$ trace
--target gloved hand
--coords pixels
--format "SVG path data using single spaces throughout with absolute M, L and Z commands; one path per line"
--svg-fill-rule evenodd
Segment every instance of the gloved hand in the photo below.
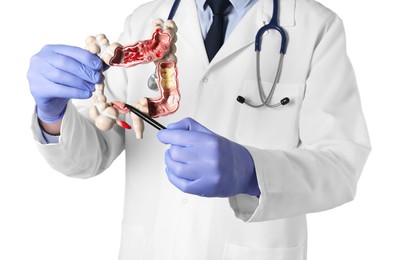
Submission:
M 244 147 L 212 132 L 192 119 L 187 118 L 175 123 L 168 125 L 167 129 L 158 131 L 158 139 L 163 143 L 170 144 L 170 148 L 166 152 L 165 156 L 166 170 L 167 175 L 172 184 L 184 192 L 207 197 L 229 197 L 242 193 L 256 196 L 261 195 L 255 173 L 254 162 L 248 150 Z
M 102 82 L 103 77 L 100 71 L 103 67 L 103 63 L 99 57 L 83 49 L 77 47 L 62 45 L 46 45 L 42 50 L 31 58 L 30 67 L 27 75 L 30 86 L 31 93 L 35 100 L 37 107 L 37 112 L 39 119 L 45 122 L 52 123 L 62 119 L 69 99 L 73 98 L 80 99 L 84 99 L 89 98 L 94 90 L 94 84 Z

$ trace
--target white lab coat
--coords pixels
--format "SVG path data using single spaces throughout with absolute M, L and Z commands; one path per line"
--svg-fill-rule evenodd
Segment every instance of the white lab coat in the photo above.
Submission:
M 109 132 L 100 132 L 77 111 L 87 116 L 87 108 L 78 103 L 69 103 L 62 125 L 60 143 L 53 145 L 37 145 L 53 168 L 69 176 L 84 178 L 94 176 L 105 170 L 124 149 L 126 158 L 126 191 L 119 260 L 158 260 L 181 259 L 190 260 L 247 259 L 295 260 L 306 259 L 307 230 L 305 214 L 330 209 L 352 200 L 355 196 L 357 182 L 370 150 L 370 145 L 353 70 L 346 53 L 345 36 L 342 21 L 331 11 L 312 0 L 281 0 L 280 22 L 288 33 L 289 44 L 280 79 L 273 100 L 277 101 L 288 96 L 292 101 L 286 106 L 273 109 L 263 108 L 256 109 L 237 103 L 235 98 L 240 95 L 259 103 L 256 83 L 254 41 L 257 30 L 271 17 L 272 0 L 259 0 L 237 26 L 209 65 L 201 34 L 194 0 L 182 0 L 174 19 L 178 27 L 177 48 L 181 106 L 175 114 L 158 119 L 166 125 L 186 117 L 192 117 L 213 131 L 247 147 L 254 160 L 258 182 L 261 192 L 260 198 L 243 195 L 227 198 L 204 198 L 182 193 L 169 182 L 164 171 L 164 153 L 167 147 L 156 139 L 156 130 L 147 125 L 144 140 L 136 140 L 133 132 L 123 130 L 117 126 Z M 132 103 L 142 97 L 153 97 L 157 94 L 147 88 L 147 79 L 154 70 L 153 63 L 127 69 L 111 68 L 107 73 L 109 100 L 120 100 Z M 142 6 L 127 18 L 120 42 L 124 44 L 150 38 L 152 19 L 167 17 L 173 0 L 159 0 Z M 261 57 L 262 82 L 266 88 L 270 87 L 276 71 L 280 42 L 277 32 L 272 31 L 264 36 Z

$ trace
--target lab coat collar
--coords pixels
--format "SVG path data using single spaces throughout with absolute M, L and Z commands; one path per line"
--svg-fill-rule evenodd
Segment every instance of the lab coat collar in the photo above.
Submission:
M 231 3 L 234 9 L 238 12 L 242 11 L 251 1 L 257 1 L 255 0 L 229 0 Z M 205 10 L 206 6 L 205 4 L 207 0 L 196 0 L 197 8 L 201 8 L 201 9 Z
M 244 47 L 248 46 L 250 44 L 254 44 L 256 35 L 259 29 L 264 25 L 269 22 L 272 16 L 273 4 L 273 0 L 259 0 L 248 12 L 242 19 L 237 26 L 226 40 L 224 44 L 211 62 L 209 68 L 213 67 L 216 64 L 225 59 Z M 278 18 L 279 24 L 283 27 L 290 27 L 295 26 L 295 8 L 296 0 L 280 0 L 280 14 Z
M 178 29 L 177 33 L 178 41 L 185 41 L 185 44 L 190 44 L 196 51 L 198 55 L 193 55 L 193 58 L 198 58 L 206 66 L 208 66 L 208 60 L 207 55 L 204 44 L 204 40 L 202 34 L 197 12 L 196 1 L 194 0 L 181 0 L 179 7 L 175 15 L 174 20 L 177 25 Z M 167 2 L 171 2 L 169 6 L 172 6 L 173 0 Z
M 182 0 L 174 19 L 178 27 L 178 36 L 179 40 L 183 40 L 194 48 L 198 55 L 193 56 L 197 58 L 209 69 L 220 62 L 244 47 L 254 43 L 256 34 L 259 29 L 271 19 L 273 7 L 273 0 L 259 0 L 248 12 L 242 19 L 211 62 L 209 63 L 206 52 L 197 13 L 196 0 Z M 288 27 L 295 26 L 295 12 L 296 0 L 280 0 L 280 14 L 278 18 L 279 22 L 282 27 Z M 172 6 L 173 0 L 164 2 Z

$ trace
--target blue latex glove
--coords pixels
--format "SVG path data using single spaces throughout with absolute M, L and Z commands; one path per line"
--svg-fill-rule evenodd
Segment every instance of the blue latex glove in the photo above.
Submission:
M 243 193 L 256 196 L 260 195 L 260 191 L 258 185 L 255 173 L 254 162 L 248 150 L 244 147 L 212 132 L 192 119 L 187 118 L 175 123 L 171 124 L 164 130 L 158 131 L 158 139 L 163 143 L 170 144 L 170 148 L 166 152 L 165 156 L 166 170 L 167 175 L 171 183 L 184 192 L 207 197 L 228 197 Z
M 42 50 L 31 58 L 30 67 L 27 75 L 30 86 L 31 93 L 35 100 L 37 107 L 37 112 L 39 119 L 45 122 L 52 123 L 62 119 L 68 102 L 70 98 L 83 99 L 89 98 L 94 90 L 94 85 L 101 82 L 103 78 L 101 71 L 103 64 L 99 57 L 83 49 L 77 47 L 62 45 L 46 45 Z

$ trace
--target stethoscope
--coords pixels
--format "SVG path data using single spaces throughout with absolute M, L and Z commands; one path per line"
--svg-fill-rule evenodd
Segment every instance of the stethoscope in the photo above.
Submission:
M 265 106 L 269 108 L 275 108 L 289 103 L 290 99 L 286 97 L 282 99 L 277 103 L 273 104 L 270 103 L 276 88 L 282 69 L 283 58 L 286 53 L 287 45 L 287 38 L 286 33 L 282 27 L 278 25 L 279 5 L 278 0 L 273 0 L 273 14 L 271 19 L 269 23 L 260 28 L 256 35 L 255 40 L 256 64 L 256 69 L 257 83 L 260 100 L 262 104 L 253 104 L 251 101 L 247 100 L 242 96 L 238 96 L 237 99 L 238 103 L 249 105 L 250 107 L 259 108 Z M 278 31 L 281 36 L 280 57 L 278 66 L 273 83 L 268 96 L 266 96 L 262 86 L 260 68 L 260 57 L 262 36 L 263 36 L 265 32 L 270 30 L 274 30 Z M 175 14 L 180 3 L 180 0 L 174 0 L 174 2 L 169 13 L 168 20 L 172 20 Z M 154 73 L 149 77 L 148 86 L 151 89 L 157 89 L 156 82 Z
M 251 102 L 247 100 L 242 96 L 237 96 L 237 101 L 242 104 L 244 103 L 250 106 L 255 108 L 259 108 L 265 106 L 269 108 L 274 108 L 279 106 L 288 104 L 291 100 L 287 97 L 281 99 L 280 102 L 273 104 L 270 103 L 273 95 L 275 91 L 277 83 L 279 79 L 282 69 L 283 58 L 286 53 L 287 45 L 287 38 L 286 34 L 284 30 L 278 23 L 278 17 L 279 7 L 278 0 L 273 0 L 273 14 L 271 19 L 269 23 L 260 28 L 256 35 L 255 41 L 256 63 L 257 83 L 259 95 L 261 102 L 261 104 L 256 105 Z M 269 93 L 267 97 L 264 92 L 261 81 L 260 64 L 260 57 L 261 45 L 262 37 L 265 32 L 270 30 L 275 30 L 279 32 L 281 36 L 280 58 L 278 66 L 272 86 Z

